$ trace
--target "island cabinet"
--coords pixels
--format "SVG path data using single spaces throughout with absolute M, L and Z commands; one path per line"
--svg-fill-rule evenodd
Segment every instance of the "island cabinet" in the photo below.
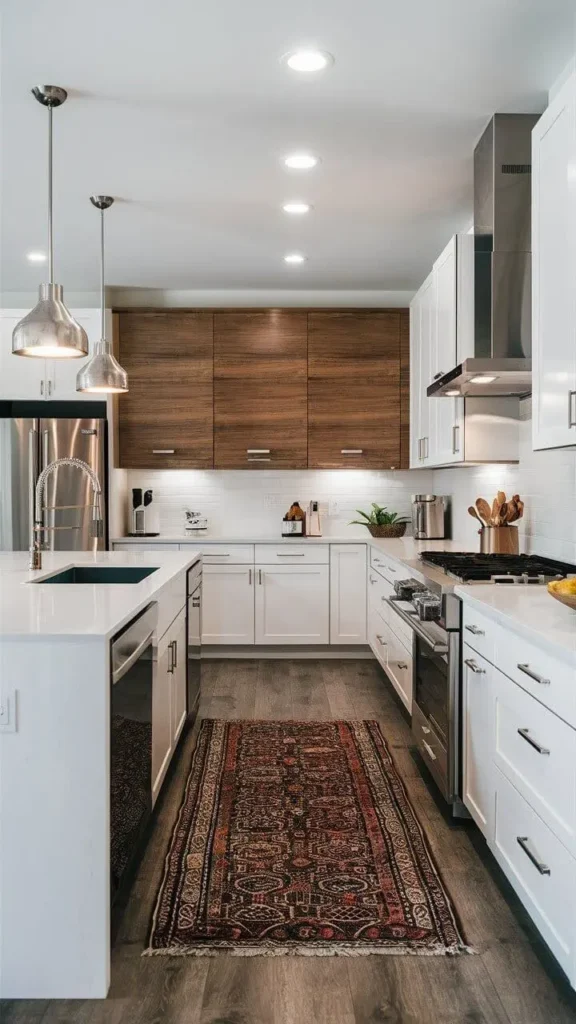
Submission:
M 213 468 L 213 314 L 205 311 L 135 311 L 121 313 L 117 320 L 117 345 L 120 362 L 128 374 L 130 391 L 118 398 L 119 466 L 126 468 Z
M 297 469 L 307 467 L 307 315 L 305 311 L 273 310 L 214 313 L 214 466 L 221 469 Z
M 308 465 L 312 468 L 369 468 L 392 469 L 401 467 L 401 422 L 404 412 L 402 368 L 402 347 L 407 338 L 405 309 L 385 311 L 312 311 L 308 317 Z

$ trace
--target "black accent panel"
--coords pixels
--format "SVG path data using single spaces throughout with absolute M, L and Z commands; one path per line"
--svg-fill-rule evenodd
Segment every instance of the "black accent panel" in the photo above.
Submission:
M 9 400 L 0 402 L 0 418 L 61 418 L 84 419 L 94 418 L 106 420 L 107 410 L 106 402 L 100 401 L 45 401 Z

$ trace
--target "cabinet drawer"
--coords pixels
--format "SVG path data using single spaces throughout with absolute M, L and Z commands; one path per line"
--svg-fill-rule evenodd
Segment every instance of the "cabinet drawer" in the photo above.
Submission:
M 412 713 L 412 699 L 413 679 L 412 672 L 413 664 L 412 657 L 401 640 L 390 631 L 389 636 L 386 671 L 390 680 L 408 711 Z
M 494 662 L 498 668 L 543 704 L 571 725 L 576 727 L 576 687 L 574 683 L 574 669 L 566 663 L 542 650 L 536 645 L 501 628 L 496 632 L 496 641 Z
M 495 639 L 499 626 L 493 621 L 475 610 L 464 601 L 462 612 L 462 619 L 463 641 L 489 661 L 494 663 Z
M 387 620 L 393 633 L 402 640 L 403 643 L 411 652 L 413 640 L 413 632 L 411 628 L 395 611 L 390 605 L 386 604 L 386 608 Z M 407 603 L 402 603 L 403 610 L 408 610 L 411 606 Z
M 389 643 L 391 639 L 391 635 L 386 622 L 382 617 L 377 608 L 373 607 L 369 609 L 368 628 L 368 639 L 370 647 L 383 668 L 386 668 L 387 662 Z
M 295 543 L 291 541 L 281 545 L 267 544 L 256 544 L 255 549 L 255 562 L 263 565 L 280 564 L 329 564 L 329 545 L 325 545 L 309 543 Z
M 393 583 L 396 580 L 410 577 L 409 570 L 388 558 L 375 548 L 370 547 L 370 565 Z
M 419 752 L 433 776 L 435 777 L 444 793 L 448 792 L 448 761 L 447 750 L 419 708 L 415 703 L 412 709 L 412 732 Z
M 383 577 L 379 573 L 369 569 L 368 574 L 368 600 L 369 606 L 375 609 L 381 614 L 383 618 L 387 619 L 387 606 L 384 601 L 394 594 L 392 585 Z
M 576 861 L 542 820 L 499 770 L 495 768 L 496 782 L 496 821 L 494 851 L 498 861 L 546 941 L 564 969 L 571 974 L 576 926 Z
M 495 761 L 501 770 L 561 840 L 576 856 L 576 732 L 550 711 L 543 707 L 531 696 L 497 670 L 495 674 L 496 711 Z
M 218 544 L 201 543 L 193 546 L 202 554 L 204 564 L 253 564 L 254 560 L 254 545 L 250 544 L 234 544 L 230 545 Z

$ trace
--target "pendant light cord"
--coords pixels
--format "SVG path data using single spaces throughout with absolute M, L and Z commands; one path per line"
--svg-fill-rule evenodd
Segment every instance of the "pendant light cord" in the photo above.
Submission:
M 48 146 L 48 272 L 50 285 L 54 283 L 53 252 L 53 147 L 52 143 L 53 123 L 53 109 L 50 104 L 48 107 L 49 121 Z
M 105 320 L 105 280 L 104 257 L 104 209 L 101 209 L 101 282 L 101 337 L 103 342 L 106 343 Z

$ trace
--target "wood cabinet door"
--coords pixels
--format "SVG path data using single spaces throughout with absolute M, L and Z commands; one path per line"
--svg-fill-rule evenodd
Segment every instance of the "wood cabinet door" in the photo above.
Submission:
M 400 468 L 401 406 L 401 318 L 405 310 L 376 312 L 312 312 L 308 318 L 309 382 L 308 391 L 308 466 L 316 468 Z
M 127 468 L 213 468 L 213 314 L 205 311 L 161 312 L 127 312 L 119 315 L 119 358 L 129 377 L 129 393 L 119 396 L 119 466 Z
M 305 468 L 307 464 L 307 313 L 299 311 L 266 310 L 214 313 L 214 427 L 215 467 L 228 469 Z

